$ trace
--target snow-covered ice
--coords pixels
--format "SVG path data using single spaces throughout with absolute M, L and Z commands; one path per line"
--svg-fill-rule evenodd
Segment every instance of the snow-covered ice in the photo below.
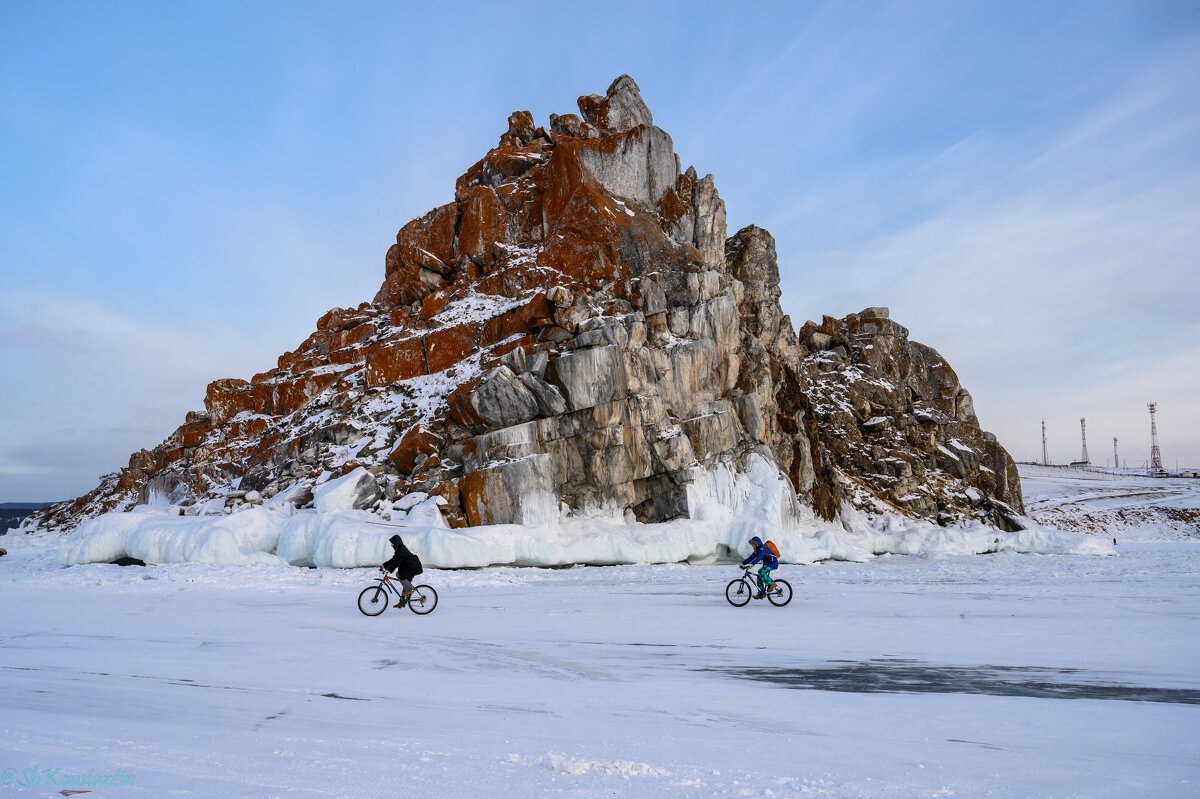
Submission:
M 1051 541 L 1104 541 L 1100 536 L 1063 537 L 1042 527 L 1005 537 L 1002 549 L 986 530 L 924 528 L 898 519 L 850 520 L 857 532 L 824 531 L 857 556 L 802 566 L 785 564 L 778 574 L 793 583 L 795 598 L 785 609 L 758 602 L 733 609 L 722 597 L 725 583 L 739 572 L 719 556 L 702 565 L 673 563 L 569 568 L 430 569 L 418 580 L 436 586 L 441 600 L 426 617 L 391 608 L 378 618 L 362 617 L 354 601 L 373 569 L 297 567 L 287 561 L 378 562 L 380 529 L 370 513 L 344 510 L 302 513 L 283 503 L 219 517 L 173 517 L 158 508 L 115 516 L 88 535 L 63 543 L 45 534 L 3 536 L 0 562 L 0 794 L 55 796 L 70 775 L 133 776 L 133 783 L 97 791 L 94 796 L 380 797 L 400 792 L 428 797 L 1187 797 L 1200 785 L 1200 539 L 1162 530 L 1164 540 L 1119 543 L 1114 557 L 1019 553 L 1052 550 Z M 821 541 L 796 512 L 759 480 L 759 492 L 741 487 L 731 475 L 696 484 L 699 518 L 680 521 L 671 546 L 713 528 L 741 536 L 774 514 L 796 541 Z M 135 552 L 163 565 L 131 568 L 96 562 L 65 567 L 72 546 Z M 638 545 L 661 554 L 652 537 L 669 529 L 608 519 L 578 521 L 626 531 L 592 549 Z M 445 541 L 446 562 L 486 539 L 416 525 L 403 534 L 415 546 Z M 534 546 L 522 527 L 490 528 L 491 546 L 533 546 L 536 557 L 575 549 L 569 524 L 554 532 L 564 550 Z M 188 541 L 179 524 L 209 524 L 196 543 L 243 565 L 170 561 L 204 560 L 175 552 Z M 1077 499 L 1090 490 L 1078 480 L 1026 489 L 1033 504 Z M 403 514 L 432 500 L 415 496 Z M 270 530 L 283 530 L 271 555 Z M 41 773 L 39 788 L 20 786 Z
M 677 565 L 429 571 L 420 579 L 437 587 L 442 600 L 427 618 L 392 609 L 375 619 L 359 615 L 354 603 L 371 570 L 300 569 L 272 562 L 239 567 L 189 563 L 140 568 L 93 564 L 63 568 L 45 539 L 7 536 L 10 555 L 0 560 L 0 707 L 0 769 L 57 768 L 63 774 L 132 774 L 136 782 L 102 796 L 380 796 L 399 791 L 419 796 L 832 796 L 1164 797 L 1194 795 L 1200 776 L 1200 543 L 1123 544 L 1117 557 L 1019 555 L 900 557 L 781 568 L 797 594 L 789 607 L 730 607 L 721 593 L 734 567 Z

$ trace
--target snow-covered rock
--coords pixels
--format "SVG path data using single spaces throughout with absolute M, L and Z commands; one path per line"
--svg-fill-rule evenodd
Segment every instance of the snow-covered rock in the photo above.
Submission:
M 360 466 L 339 478 L 327 482 L 314 490 L 314 501 L 317 512 L 322 514 L 348 510 L 357 510 L 370 508 L 381 498 L 382 492 L 373 476 Z

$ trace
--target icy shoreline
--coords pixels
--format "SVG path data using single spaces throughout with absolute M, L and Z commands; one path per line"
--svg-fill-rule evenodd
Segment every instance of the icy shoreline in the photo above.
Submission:
M 536 566 L 707 563 L 746 557 L 750 535 L 769 537 L 779 544 L 785 564 L 809 564 L 824 560 L 864 561 L 881 554 L 932 555 L 1008 552 L 1050 554 L 1115 554 L 1106 539 L 1039 527 L 1008 534 L 979 523 L 965 528 L 943 528 L 901 517 L 874 518 L 876 527 L 848 531 L 801 523 L 791 530 L 756 519 L 739 519 L 736 512 L 655 524 L 631 524 L 604 518 L 576 518 L 549 525 L 510 524 L 452 530 L 432 525 L 384 524 L 366 511 L 344 510 L 323 512 L 268 506 L 217 517 L 181 517 L 150 509 L 103 515 L 83 524 L 59 546 L 59 564 L 111 563 L 121 558 L 137 558 L 147 564 L 200 563 L 231 565 L 266 563 L 347 568 L 381 564 L 390 555 L 389 537 L 398 533 L 427 566 L 440 569 L 493 566 Z
M 127 556 L 151 564 L 197 562 L 239 566 L 262 562 L 307 566 L 350 568 L 377 565 L 390 555 L 389 537 L 396 533 L 431 568 L 464 568 L 498 566 L 618 565 L 676 563 L 712 563 L 749 554 L 745 525 L 688 519 L 659 524 L 628 524 L 602 519 L 567 520 L 555 526 L 498 525 L 455 530 L 426 526 L 382 525 L 366 512 L 348 510 L 320 515 L 312 511 L 286 512 L 256 509 L 213 519 L 177 517 L 144 513 L 107 514 L 84 524 L 59 546 L 59 564 L 110 563 Z M 1035 554 L 1115 555 L 1107 540 L 1042 527 L 1009 534 L 982 525 L 952 529 L 895 518 L 885 520 L 885 529 L 853 532 L 824 529 L 804 531 L 777 530 L 766 533 L 781 547 L 783 563 L 806 564 L 827 560 L 863 562 L 877 555 L 956 555 L 1007 552 Z
M 944 527 L 895 515 L 869 517 L 845 507 L 842 528 L 820 521 L 795 504 L 788 485 L 764 459 L 740 474 L 718 469 L 700 476 L 688 490 L 694 517 L 647 525 L 609 516 L 561 519 L 549 522 L 448 529 L 430 498 L 414 505 L 393 522 L 352 506 L 354 473 L 318 488 L 315 509 L 297 510 L 287 502 L 274 502 L 225 515 L 181 517 L 168 507 L 139 506 L 131 511 L 105 514 L 80 525 L 58 548 L 59 564 L 109 563 L 129 557 L 151 564 L 198 562 L 239 566 L 260 563 L 342 568 L 379 565 L 391 553 L 387 538 L 397 533 L 430 568 L 710 563 L 746 557 L 752 535 L 775 540 L 785 563 L 806 564 L 828 560 L 863 562 L 877 555 L 958 555 L 1002 552 L 1087 555 L 1115 555 L 1108 540 L 1036 525 L 1012 534 L 981 524 Z M 553 513 L 539 508 L 537 518 L 553 518 Z

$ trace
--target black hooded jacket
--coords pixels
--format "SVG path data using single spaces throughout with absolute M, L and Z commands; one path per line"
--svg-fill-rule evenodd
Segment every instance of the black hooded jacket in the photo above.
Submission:
M 390 538 L 390 542 L 395 550 L 394 555 L 381 566 L 387 571 L 395 570 L 398 578 L 410 580 L 417 575 L 423 573 L 423 568 L 419 558 L 406 547 L 399 535 L 395 535 Z

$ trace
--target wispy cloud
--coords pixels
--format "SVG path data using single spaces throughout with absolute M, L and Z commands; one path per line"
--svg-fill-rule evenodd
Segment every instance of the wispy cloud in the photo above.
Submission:
M 1074 420 L 1065 442 L 1078 442 L 1078 417 L 1095 417 L 1096 429 L 1133 437 L 1140 428 L 1147 398 L 1173 409 L 1175 450 L 1184 461 L 1200 463 L 1200 442 L 1192 431 L 1200 429 L 1200 371 L 1195 368 L 1200 352 L 1200 276 L 1195 255 L 1200 249 L 1200 155 L 1195 144 L 1200 127 L 1200 90 L 1193 79 L 1200 64 L 1196 51 L 1185 48 L 1133 76 L 1105 102 L 1082 112 L 1056 134 L 1027 149 L 1019 166 L 994 182 L 984 179 L 989 167 L 950 159 L 957 182 L 991 189 L 962 196 L 904 229 L 845 247 L 784 261 L 785 306 L 798 317 L 851 312 L 868 305 L 887 304 L 915 338 L 942 350 L 975 396 L 981 420 L 1019 453 L 1044 415 Z
M 63 494 L 79 494 L 93 486 L 97 474 L 121 467 L 130 452 L 157 444 L 182 421 L 187 410 L 201 407 L 206 384 L 238 361 L 236 339 L 213 330 L 199 336 L 130 316 L 96 300 L 20 290 L 0 294 L 0 370 L 9 378 L 0 399 L 0 469 L 11 479 L 55 473 Z M 51 490 L 43 486 L 38 496 Z

